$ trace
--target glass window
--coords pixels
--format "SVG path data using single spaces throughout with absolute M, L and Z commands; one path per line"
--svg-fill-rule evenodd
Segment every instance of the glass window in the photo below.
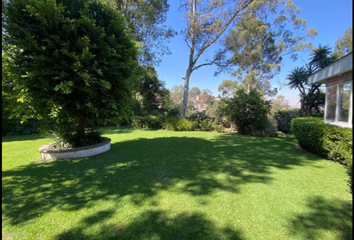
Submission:
M 336 107 L 337 90 L 337 86 L 332 86 L 327 88 L 327 101 L 326 116 L 326 120 L 328 120 L 335 121 Z
M 338 120 L 344 122 L 348 122 L 350 106 L 350 102 L 351 86 L 352 85 L 351 83 L 347 83 L 339 86 L 340 90 L 340 101 L 338 106 L 339 108 L 339 115 Z

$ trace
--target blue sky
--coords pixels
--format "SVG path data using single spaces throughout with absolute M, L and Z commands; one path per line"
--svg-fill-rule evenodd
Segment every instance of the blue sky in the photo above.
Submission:
M 313 27 L 317 29 L 318 34 L 312 42 L 316 47 L 320 44 L 324 45 L 328 45 L 334 50 L 335 43 L 337 39 L 343 36 L 345 31 L 348 27 L 352 27 L 352 0 L 293 0 L 294 4 L 298 6 L 301 10 L 299 16 L 307 20 L 309 29 Z M 163 56 L 162 61 L 157 68 L 158 75 L 161 80 L 165 81 L 167 89 L 171 89 L 175 85 L 183 85 L 183 78 L 187 67 L 189 51 L 183 39 L 183 34 L 178 34 L 169 42 L 168 46 L 172 54 Z M 190 81 L 190 88 L 195 87 L 202 89 L 208 89 L 212 91 L 215 96 L 219 94 L 218 87 L 224 79 L 230 79 L 235 80 L 229 73 L 223 73 L 214 78 L 215 66 L 206 66 L 199 69 L 192 74 Z M 165 25 L 170 26 L 179 33 L 185 28 L 185 23 L 182 18 L 182 16 L 178 9 L 180 0 L 169 0 L 170 8 Z M 288 58 L 284 58 L 282 64 L 281 71 L 271 82 L 274 86 L 278 86 L 278 82 L 285 82 L 289 71 L 295 67 L 304 65 L 307 60 L 308 54 L 300 54 L 303 57 L 294 62 Z M 298 106 L 298 90 L 291 90 L 287 87 L 283 87 L 278 93 L 284 95 L 289 101 L 292 106 Z M 213 54 L 210 50 L 208 53 Z

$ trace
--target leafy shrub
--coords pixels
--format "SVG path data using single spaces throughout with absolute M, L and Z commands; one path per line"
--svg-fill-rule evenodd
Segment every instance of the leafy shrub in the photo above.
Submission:
M 161 116 L 157 116 L 150 115 L 146 116 L 135 116 L 131 118 L 131 124 L 130 122 L 131 127 L 136 128 L 140 128 L 157 129 L 161 129 L 163 125 L 163 117 Z
M 193 113 L 188 119 L 194 123 L 195 130 L 204 131 L 214 131 L 221 132 L 224 128 L 222 122 L 215 118 L 212 118 L 207 115 L 203 112 L 196 112 L 198 113 Z
M 170 117 L 166 119 L 165 124 L 165 129 L 169 130 L 178 131 L 190 131 L 194 130 L 195 126 L 193 122 L 192 122 L 187 119 L 180 118 L 176 117 Z
M 171 108 L 173 109 L 168 110 L 167 114 L 167 118 L 176 117 L 178 118 L 180 114 L 180 109 L 178 108 Z
M 253 135 L 261 135 L 266 132 L 266 128 L 269 126 L 269 122 L 267 118 L 269 113 L 270 113 L 271 105 L 270 101 L 264 100 L 259 92 L 255 89 L 251 89 L 249 93 L 246 93 L 244 89 L 239 89 L 236 93 L 234 98 L 230 101 L 226 109 L 226 113 L 228 114 L 230 119 L 236 126 L 238 133 L 242 134 Z
M 194 113 L 190 115 L 188 119 L 191 121 L 196 122 L 199 124 L 202 121 L 208 119 L 210 119 L 210 117 L 203 112 L 196 112 L 198 113 Z
M 100 131 L 95 129 L 90 129 L 86 130 L 84 135 L 83 136 L 76 134 L 76 131 L 70 126 L 67 127 L 61 126 L 60 130 L 56 130 L 53 134 L 55 143 L 54 146 L 57 148 L 73 148 L 87 146 L 96 144 L 101 142 L 102 140 Z
M 330 159 L 337 161 L 344 161 L 349 158 L 352 153 L 352 130 L 347 128 L 342 128 L 338 126 L 327 124 L 322 121 L 324 120 L 320 118 L 308 117 L 302 118 L 296 118 L 292 120 L 291 125 L 291 129 L 298 141 L 301 146 L 310 151 L 317 153 L 321 155 L 326 156 Z
M 253 135 L 255 136 L 264 137 L 273 137 L 277 135 L 276 130 L 277 132 L 277 123 L 275 119 L 271 117 L 267 117 L 264 124 L 260 124 L 259 127 L 255 127 Z
M 24 122 L 21 125 L 21 119 L 19 118 L 14 119 L 2 118 L 2 135 L 26 135 L 28 134 L 39 133 L 39 128 L 41 124 L 41 121 L 34 119 L 29 119 Z
M 291 129 L 298 141 L 301 146 L 306 149 L 313 152 L 324 156 L 332 160 L 347 164 L 348 170 L 349 175 L 350 173 L 350 185 L 352 189 L 352 186 L 352 140 L 352 129 L 344 128 L 328 124 L 325 124 L 321 118 L 307 117 L 302 118 L 296 118 L 292 120 L 291 125 Z
M 275 111 L 274 118 L 276 119 L 278 127 L 278 130 L 284 132 L 284 133 L 288 133 L 291 131 L 290 126 L 291 120 L 296 117 L 299 117 L 300 114 L 298 109 L 291 109 L 287 110 L 280 110 L 276 112 Z

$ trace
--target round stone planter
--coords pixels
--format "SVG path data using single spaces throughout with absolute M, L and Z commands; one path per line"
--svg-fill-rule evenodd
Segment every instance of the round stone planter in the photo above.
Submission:
M 67 159 L 80 158 L 92 156 L 105 152 L 109 150 L 111 145 L 111 143 L 110 145 L 111 139 L 103 137 L 103 142 L 94 145 L 69 149 L 50 149 L 50 144 L 44 145 L 42 145 L 39 149 L 39 151 L 43 160 L 48 160 Z

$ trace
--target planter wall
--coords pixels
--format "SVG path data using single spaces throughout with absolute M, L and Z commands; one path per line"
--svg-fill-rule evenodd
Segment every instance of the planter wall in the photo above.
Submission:
M 103 142 L 93 145 L 89 146 L 70 149 L 50 149 L 49 144 L 45 145 L 42 145 L 39 149 L 40 154 L 42 159 L 47 160 L 67 159 L 80 158 L 92 156 L 105 152 L 109 150 L 111 145 L 111 143 L 110 145 L 111 139 L 107 138 L 103 138 Z

